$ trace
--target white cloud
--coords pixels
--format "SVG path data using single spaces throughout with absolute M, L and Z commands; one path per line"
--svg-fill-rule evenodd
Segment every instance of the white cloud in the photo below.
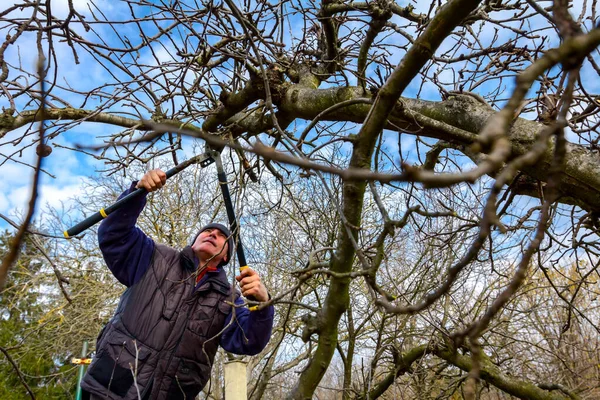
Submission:
M 9 162 L 1 167 L 1 172 L 2 178 L 0 181 L 0 190 L 4 193 L 12 187 L 16 187 L 21 185 L 28 180 L 27 175 L 32 173 L 34 169 L 15 163 Z
M 93 168 L 83 164 L 78 160 L 78 156 L 72 151 L 54 146 L 53 152 L 44 160 L 42 168 L 53 176 L 43 173 L 40 177 L 35 218 L 42 216 L 49 206 L 59 208 L 62 202 L 72 197 L 77 197 L 82 189 L 82 184 L 89 176 L 94 174 Z M 26 213 L 31 195 L 31 187 L 34 171 L 31 167 L 9 160 L 0 167 L 0 213 L 13 217 L 17 220 Z M 36 159 L 35 148 L 31 146 L 23 151 L 21 157 L 13 157 L 20 162 L 33 165 Z M 16 132 L 11 132 L 11 137 L 16 137 L 25 131 L 21 129 Z M 54 142 L 69 144 L 60 135 Z M 5 221 L 0 220 L 0 228 L 9 228 Z M 8 152 L 9 147 L 5 146 L 3 152 Z
M 82 192 L 81 184 L 71 184 L 73 185 L 61 186 L 53 186 L 47 185 L 42 188 L 40 195 L 40 202 L 44 207 L 58 208 L 69 199 L 78 197 Z M 83 182 L 84 177 L 78 177 L 80 182 Z
M 19 211 L 26 210 L 28 207 L 27 203 L 31 192 L 30 187 L 24 185 L 22 186 L 14 187 L 13 189 L 6 193 L 9 205 L 9 209 L 2 213 L 13 214 L 15 213 L 10 211 L 21 210 Z
M 9 209 L 9 206 L 8 199 L 4 193 L 5 192 L 0 192 L 0 213 L 1 211 L 2 210 Z
M 92 13 L 90 11 L 90 7 L 97 14 L 96 8 L 101 9 L 105 14 L 114 16 L 114 12 L 119 6 L 115 7 L 115 3 L 119 3 L 103 0 L 92 1 L 90 0 L 72 0 L 73 6 L 76 12 L 87 17 L 92 17 Z M 52 12 L 53 16 L 59 19 L 64 19 L 68 16 L 70 11 L 69 6 L 69 0 L 52 0 Z
M 43 177 L 39 187 L 34 218 L 43 220 L 47 210 L 51 208 L 61 209 L 62 205 L 68 206 L 74 198 L 79 197 L 82 193 L 82 185 L 88 178 L 77 175 L 70 175 L 67 180 L 73 183 L 68 184 L 55 180 L 48 182 L 48 177 Z M 31 180 L 32 174 L 28 176 L 24 176 L 21 186 L 12 186 L 0 193 L 0 213 L 10 216 L 21 216 L 25 214 L 29 206 L 29 202 L 31 195 Z M 0 219 L 0 228 L 8 227 L 4 221 Z

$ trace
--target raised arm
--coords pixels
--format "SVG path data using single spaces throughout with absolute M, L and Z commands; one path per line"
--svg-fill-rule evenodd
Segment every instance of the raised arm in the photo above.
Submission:
M 133 199 L 123 207 L 113 212 L 101 223 L 98 233 L 99 246 L 107 265 L 115 277 L 126 286 L 131 286 L 140 280 L 149 267 L 154 247 L 154 242 L 135 226 L 138 217 L 146 203 L 146 194 Z M 160 189 L 166 181 L 166 176 L 162 170 L 153 170 L 146 173 L 139 182 L 134 182 L 128 190 L 122 193 L 120 197 L 125 196 L 136 188 L 143 187 L 149 192 Z
M 233 309 L 226 321 L 228 328 L 221 336 L 220 345 L 227 351 L 237 354 L 254 355 L 260 353 L 265 347 L 270 339 L 272 331 L 274 312 L 273 305 L 258 311 L 250 312 L 246 307 L 237 307 Z M 245 268 L 236 279 L 240 284 L 240 288 L 244 296 L 253 298 L 259 301 L 267 301 L 269 297 L 268 293 L 257 272 L 249 268 Z M 239 295 L 234 302 L 238 306 L 244 303 Z M 232 318 L 236 319 L 231 323 Z

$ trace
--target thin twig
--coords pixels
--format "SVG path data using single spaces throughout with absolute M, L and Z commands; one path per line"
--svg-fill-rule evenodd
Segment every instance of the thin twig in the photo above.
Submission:
M 38 193 L 38 188 L 41 171 L 42 162 L 44 157 L 40 154 L 37 159 L 32 185 L 32 190 L 27 213 L 25 218 L 15 236 L 11 242 L 9 251 L 2 261 L 2 265 L 0 265 L 0 291 L 5 287 L 8 272 L 19 256 L 21 249 L 21 245 L 32 219 L 35 209 Z M 38 73 L 40 78 L 41 92 L 41 103 L 39 112 L 42 114 L 42 118 L 39 129 L 39 143 L 43 143 L 45 131 L 44 121 L 43 117 L 45 113 L 46 103 L 46 97 L 44 87 L 45 78 L 43 54 L 40 54 L 38 65 Z
M 12 366 L 14 370 L 17 374 L 21 383 L 26 389 L 32 400 L 35 400 L 35 396 L 26 381 L 23 375 L 18 366 L 11 356 L 10 355 L 7 350 L 0 346 L 0 350 L 6 357 L 9 362 Z

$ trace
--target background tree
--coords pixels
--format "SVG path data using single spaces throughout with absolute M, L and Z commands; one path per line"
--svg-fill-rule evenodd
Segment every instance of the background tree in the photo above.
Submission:
M 1 398 L 22 399 L 30 398 L 28 393 L 23 390 L 23 379 L 29 384 L 28 390 L 31 395 L 54 399 L 68 398 L 74 391 L 75 376 L 76 372 L 67 362 L 73 354 L 67 349 L 62 348 L 58 350 L 52 334 L 64 320 L 62 311 L 53 308 L 58 301 L 52 298 L 53 294 L 44 291 L 43 282 L 48 280 L 48 274 L 52 274 L 52 270 L 48 266 L 43 254 L 47 245 L 38 238 L 25 240 L 21 256 L 8 278 L 7 286 L 0 296 L 0 349 L 4 355 L 0 367 L 2 377 L 0 381 L 0 394 Z M 12 237 L 6 230 L 0 238 L 0 255 L 4 257 L 8 250 Z M 39 243 L 33 244 L 33 239 Z
M 57 162 L 67 149 L 99 161 L 105 177 L 134 172 L 137 165 L 170 165 L 200 151 L 189 137 L 223 148 L 251 261 L 264 273 L 278 311 L 275 335 L 263 358 L 254 360 L 249 392 L 256 398 L 345 398 L 410 397 L 464 398 L 512 396 L 535 399 L 597 397 L 597 344 L 584 338 L 600 333 L 597 298 L 600 183 L 597 128 L 598 44 L 596 2 L 473 1 L 463 0 L 412 5 L 387 1 L 359 2 L 294 0 L 247 2 L 140 1 L 69 3 L 60 11 L 48 0 L 11 5 L 0 12 L 1 30 L 7 37 L 0 49 L 0 95 L 5 106 L 0 120 L 0 169 L 16 163 L 27 164 L 35 171 L 28 211 L 0 265 L 1 284 L 15 264 L 35 209 L 37 182 L 46 162 Z M 198 174 L 189 176 L 161 197 L 153 197 L 139 224 L 156 239 L 182 247 L 202 220 L 216 219 L 222 211 L 215 181 L 198 181 Z M 81 243 L 53 241 L 61 256 L 78 261 L 69 266 L 68 278 L 87 272 L 104 282 L 90 234 Z M 66 304 L 65 310 L 94 310 L 98 329 L 119 292 L 115 289 Z M 19 56 L 37 50 L 38 68 L 31 68 Z M 94 122 L 106 125 L 98 136 L 73 134 L 92 128 Z M 81 65 L 94 76 L 72 77 Z M 112 191 L 90 196 L 114 198 L 122 181 Z M 35 161 L 18 157 L 37 151 Z

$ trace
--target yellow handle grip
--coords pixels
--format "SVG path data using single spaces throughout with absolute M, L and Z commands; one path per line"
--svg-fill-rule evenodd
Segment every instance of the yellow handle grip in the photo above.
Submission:
M 250 306 L 249 305 L 248 310 L 252 312 L 258 310 L 258 305 L 253 305 L 255 306 Z M 241 272 L 246 269 L 249 268 L 247 265 L 243 265 L 245 266 L 240 266 L 239 271 L 240 269 L 240 273 Z

